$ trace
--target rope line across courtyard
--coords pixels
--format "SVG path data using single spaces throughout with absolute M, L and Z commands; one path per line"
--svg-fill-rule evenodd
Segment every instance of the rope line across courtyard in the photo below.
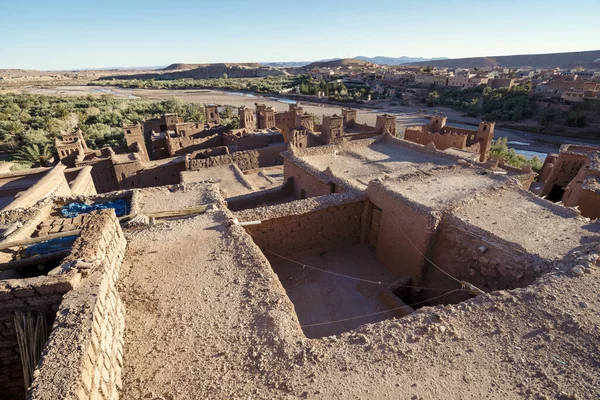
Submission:
M 403 287 L 406 288 L 422 289 L 431 290 L 463 290 L 468 291 L 468 289 L 464 289 L 461 282 L 461 289 L 441 288 L 437 288 L 427 287 L 408 285 L 399 285 L 391 283 L 383 283 L 379 281 L 375 281 L 356 277 L 327 270 L 302 263 L 286 257 L 282 256 L 271 251 L 267 252 L 271 254 L 280 258 L 304 267 L 320 271 L 326 273 L 345 278 L 363 282 L 370 283 L 382 286 L 387 286 L 399 288 Z
M 301 325 L 302 328 L 312 327 L 325 325 L 343 322 L 359 319 L 391 312 L 397 311 L 403 309 L 407 307 L 411 307 L 429 302 L 461 290 L 462 289 L 455 289 L 443 294 L 429 299 L 414 303 L 398 307 L 392 309 L 363 315 L 354 317 L 320 323 L 308 324 Z

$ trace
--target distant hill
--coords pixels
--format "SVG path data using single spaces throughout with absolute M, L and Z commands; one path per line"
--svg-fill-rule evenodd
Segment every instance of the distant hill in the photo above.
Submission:
M 200 79 L 207 79 L 220 78 L 225 74 L 231 78 L 246 78 L 287 75 L 287 72 L 276 68 L 266 66 L 256 63 L 247 63 L 227 64 L 223 63 L 207 64 L 172 64 L 164 69 L 136 74 L 118 75 L 112 75 L 102 79 L 166 79 L 181 79 L 185 78 Z
M 304 66 L 305 67 L 300 68 L 304 70 L 309 70 L 315 68 L 335 68 L 343 66 L 363 66 L 369 62 L 352 58 L 348 58 L 346 59 L 333 59 L 331 60 L 314 62 Z
M 562 53 L 538 54 L 503 56 L 495 56 L 464 58 L 427 61 L 412 63 L 409 65 L 420 66 L 429 66 L 441 68 L 487 68 L 500 67 L 517 68 L 521 67 L 544 68 L 567 68 L 579 66 L 586 68 L 600 68 L 600 49 L 593 51 L 570 52 Z
M 399 65 L 418 62 L 434 60 L 446 60 L 446 57 L 429 58 L 417 57 L 410 57 L 404 56 L 398 57 L 378 56 L 374 57 L 358 56 L 354 58 L 360 60 L 370 62 L 375 64 L 386 65 Z
M 229 67 L 235 67 L 237 66 L 251 68 L 258 68 L 262 65 L 258 63 L 227 63 L 205 64 L 194 64 L 178 63 L 174 63 L 160 70 L 168 72 L 173 71 L 184 71 L 201 68 L 202 67 L 208 67 L 216 65 L 223 65 Z
M 188 70 L 200 67 L 203 64 L 191 64 L 179 63 L 175 63 L 161 69 L 159 70 L 166 71 L 177 71 Z

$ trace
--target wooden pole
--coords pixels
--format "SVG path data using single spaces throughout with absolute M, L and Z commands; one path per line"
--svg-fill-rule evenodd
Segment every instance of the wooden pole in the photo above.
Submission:
M 71 253 L 71 248 L 54 252 L 38 256 L 33 256 L 28 258 L 22 259 L 0 264 L 0 271 L 15 269 L 25 267 L 42 263 L 65 257 Z
M 38 243 L 50 240 L 55 239 L 71 236 L 75 236 L 81 234 L 81 229 L 74 230 L 38 237 L 25 239 L 16 241 L 0 243 L 0 250 L 4 250 L 8 248 Z

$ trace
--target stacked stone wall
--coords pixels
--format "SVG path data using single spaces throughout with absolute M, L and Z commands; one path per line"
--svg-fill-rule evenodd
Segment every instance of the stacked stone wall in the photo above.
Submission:
M 429 257 L 433 263 L 451 275 L 460 280 L 469 282 L 487 292 L 525 286 L 531 283 L 542 272 L 540 260 L 528 253 L 518 245 L 503 240 L 487 232 L 482 231 L 456 217 L 448 216 L 441 222 L 433 244 L 430 248 Z M 423 286 L 459 287 L 457 283 L 427 262 L 424 269 Z M 454 301 L 461 301 L 465 299 L 465 293 L 453 294 L 454 299 L 444 297 L 443 302 Z
M 71 290 L 79 281 L 81 277 L 77 274 L 61 276 L 47 276 L 24 279 L 12 279 L 0 281 L 0 392 L 5 399 L 25 399 L 25 392 L 23 370 L 14 322 L 15 313 L 22 312 L 45 313 L 47 321 L 51 324 L 62 300 L 64 294 Z
M 85 226 L 80 237 L 74 244 L 72 253 L 64 261 L 64 265 L 69 265 L 85 277 L 78 286 L 66 294 L 60 304 L 53 329 L 35 373 L 35 379 L 28 394 L 28 399 L 35 400 L 78 399 L 118 399 L 118 392 L 121 386 L 124 322 L 124 311 L 116 286 L 126 246 L 126 240 L 113 210 L 103 210 L 92 214 L 94 218 Z
M 193 171 L 213 167 L 234 164 L 244 171 L 249 170 L 281 164 L 284 160 L 279 154 L 286 150 L 286 145 L 282 144 L 246 151 L 238 151 L 230 154 L 212 157 L 204 159 L 188 159 L 186 162 L 186 168 Z
M 362 215 L 365 204 L 364 200 L 360 202 L 341 204 L 302 214 L 287 215 L 262 221 L 260 225 L 246 226 L 254 241 L 268 257 L 268 250 L 281 255 L 286 255 L 308 251 L 320 251 L 324 249 L 355 244 L 360 241 Z

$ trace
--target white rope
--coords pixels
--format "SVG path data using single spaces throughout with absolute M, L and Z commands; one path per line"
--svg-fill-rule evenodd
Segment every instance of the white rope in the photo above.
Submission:
M 478 295 L 486 294 L 485 292 L 473 285 L 465 281 L 462 281 L 456 278 L 438 266 L 421 252 L 415 244 L 411 241 L 402 228 L 399 224 L 397 224 L 398 228 L 412 247 L 426 260 L 437 269 L 441 272 L 457 282 L 461 285 L 461 289 L 464 290 L 469 291 L 473 294 Z
M 387 286 L 400 288 L 401 287 L 418 289 L 437 290 L 454 290 L 449 288 L 436 288 L 426 287 L 407 285 L 399 285 L 391 283 L 383 283 L 380 281 L 375 281 L 356 277 L 331 271 L 316 267 L 311 266 L 277 254 L 271 251 L 267 252 L 271 254 L 280 258 L 304 267 L 311 269 L 316 270 L 333 275 L 349 279 L 363 282 L 370 283 L 382 286 Z M 464 289 L 461 284 L 461 289 L 454 289 L 457 290 L 462 290 Z
M 450 294 L 462 290 L 460 289 L 457 289 L 450 291 L 441 295 L 422 301 L 411 304 L 409 304 L 384 311 L 372 313 L 354 317 L 320 323 L 308 324 L 301 325 L 302 328 L 318 326 L 332 324 L 354 320 L 382 314 L 390 312 L 397 311 L 403 309 L 407 307 L 411 307 L 432 301 Z

